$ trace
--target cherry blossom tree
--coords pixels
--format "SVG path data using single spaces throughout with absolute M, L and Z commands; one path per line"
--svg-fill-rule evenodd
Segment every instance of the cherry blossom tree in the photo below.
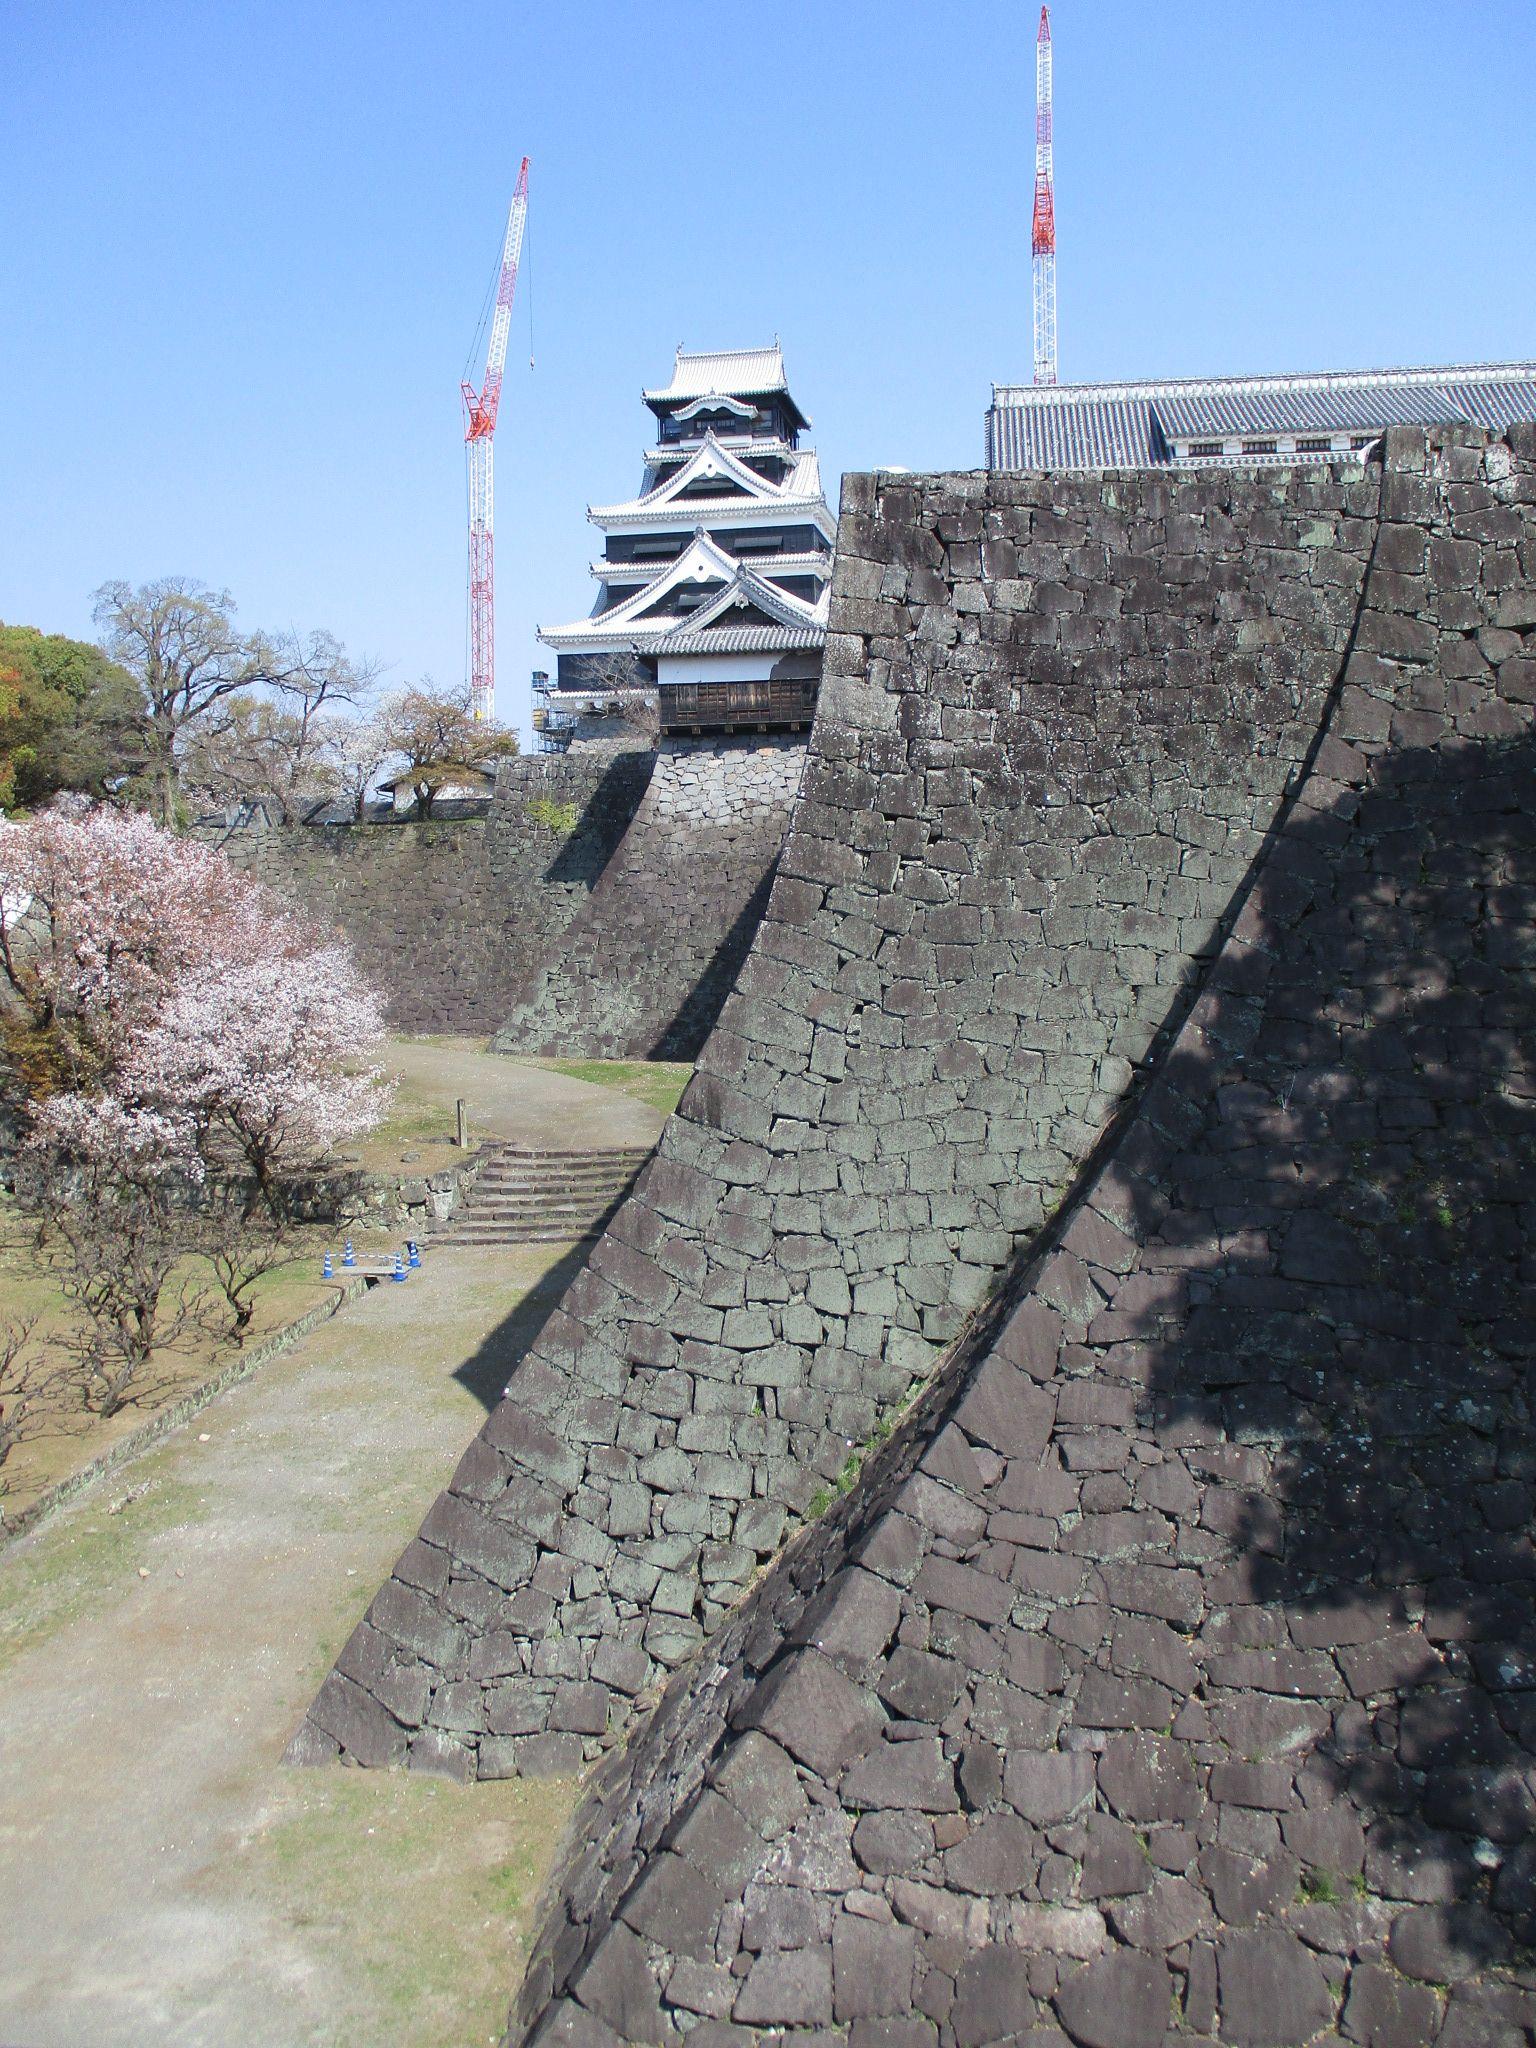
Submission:
M 152 1355 L 192 1325 L 203 1307 L 183 1268 L 189 1254 L 209 1254 L 240 1335 L 249 1321 L 248 1278 L 231 1292 L 218 1263 L 220 1218 L 239 1218 L 242 1241 L 235 1264 L 248 1276 L 285 1260 L 295 1185 L 320 1173 L 331 1148 L 375 1124 L 386 1100 L 372 1057 L 383 1037 L 382 1011 L 343 947 L 209 847 L 165 834 L 141 814 L 55 811 L 0 827 L 0 972 L 9 988 L 0 1035 L 30 1128 L 17 1190 L 66 1257 L 65 1288 L 84 1320 L 89 1402 L 108 1414 L 150 1384 Z M 252 1247 L 257 1217 L 270 1242 Z
M 188 1120 L 204 1171 L 249 1176 L 258 1195 L 275 1214 L 285 1206 L 285 1188 L 312 1171 L 335 1145 L 374 1123 L 379 1071 L 357 1061 L 383 1038 L 383 1020 L 376 997 L 363 985 L 345 947 L 331 944 L 214 962 L 188 975 L 133 1044 L 123 1068 L 122 1086 L 133 1101 Z
M 92 1096 L 109 1086 L 130 1044 L 184 979 L 212 958 L 228 958 L 258 943 L 275 918 L 285 951 L 294 947 L 294 925 L 267 890 L 234 869 L 215 849 L 161 832 L 146 815 L 78 805 L 56 807 L 28 819 L 0 822 L 0 970 L 13 998 L 0 1019 L 0 1037 L 30 1096 L 43 1099 L 70 1087 Z
M 4 1466 L 22 1442 L 43 1435 L 64 1433 L 71 1426 L 69 1413 L 75 1382 L 67 1361 L 56 1351 L 33 1343 L 35 1319 L 0 1322 L 0 1531 L 6 1526 L 8 1490 Z
M 34 1123 L 69 1149 L 134 1165 L 158 1153 L 180 1167 L 194 1154 L 203 1171 L 244 1169 L 267 1191 L 276 1175 L 306 1169 L 337 1142 L 372 1126 L 381 1106 L 377 1071 L 366 1062 L 383 1037 L 383 1015 L 343 945 L 291 911 L 264 885 L 237 871 L 218 850 L 162 832 L 143 815 L 96 809 L 81 815 L 59 810 L 0 827 L 0 967 L 14 999 L 0 1019 L 0 1036 L 28 1087 Z

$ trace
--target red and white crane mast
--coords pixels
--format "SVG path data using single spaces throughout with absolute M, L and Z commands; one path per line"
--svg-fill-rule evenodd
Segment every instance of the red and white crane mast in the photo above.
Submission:
M 1042 6 L 1037 37 L 1037 106 L 1035 184 L 1032 231 L 1034 380 L 1036 385 L 1054 385 L 1057 381 L 1057 350 L 1053 136 L 1053 89 L 1052 46 L 1048 6 Z
M 495 659 L 494 586 L 494 496 L 493 441 L 507 351 L 512 307 L 526 220 L 529 160 L 524 156 L 509 212 L 501 259 L 483 383 L 478 393 L 468 381 L 461 385 L 468 466 L 470 679 L 474 717 L 487 720 L 494 715 Z

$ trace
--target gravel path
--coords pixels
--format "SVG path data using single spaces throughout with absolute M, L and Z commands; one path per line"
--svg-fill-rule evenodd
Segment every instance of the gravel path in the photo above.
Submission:
M 75 1501 L 0 1561 L 0 2036 L 16 2048 L 141 2048 L 141 2044 L 440 2044 L 498 2035 L 526 1911 L 572 1794 L 567 1785 L 460 1787 L 386 1773 L 298 1772 L 279 1765 L 284 1743 L 353 1623 L 419 1521 L 573 1262 L 568 1247 L 434 1252 L 406 1287 L 382 1286 L 209 1408 L 152 1453 Z

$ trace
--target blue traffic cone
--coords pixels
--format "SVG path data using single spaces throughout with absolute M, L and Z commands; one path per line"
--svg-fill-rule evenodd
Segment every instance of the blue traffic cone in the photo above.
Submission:
M 327 1249 L 324 1254 L 322 1278 L 326 1280 L 334 1279 L 333 1263 L 331 1251 Z
M 414 1269 L 419 1267 L 421 1263 L 417 1242 L 413 1240 L 408 1240 L 406 1247 L 408 1265 Z
M 353 1267 L 356 1263 L 352 1241 L 349 1237 L 345 1242 L 342 1263 L 346 1267 Z
M 406 1278 L 403 1261 L 401 1253 L 397 1251 L 394 1258 L 394 1269 L 390 1278 L 395 1282 L 404 1282 Z

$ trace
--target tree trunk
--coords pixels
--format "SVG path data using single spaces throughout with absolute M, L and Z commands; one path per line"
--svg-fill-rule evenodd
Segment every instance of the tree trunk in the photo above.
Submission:
M 165 829 L 171 829 L 175 818 L 178 781 L 174 750 L 174 731 L 168 731 L 157 721 L 152 721 L 149 732 L 152 809 L 158 823 Z

